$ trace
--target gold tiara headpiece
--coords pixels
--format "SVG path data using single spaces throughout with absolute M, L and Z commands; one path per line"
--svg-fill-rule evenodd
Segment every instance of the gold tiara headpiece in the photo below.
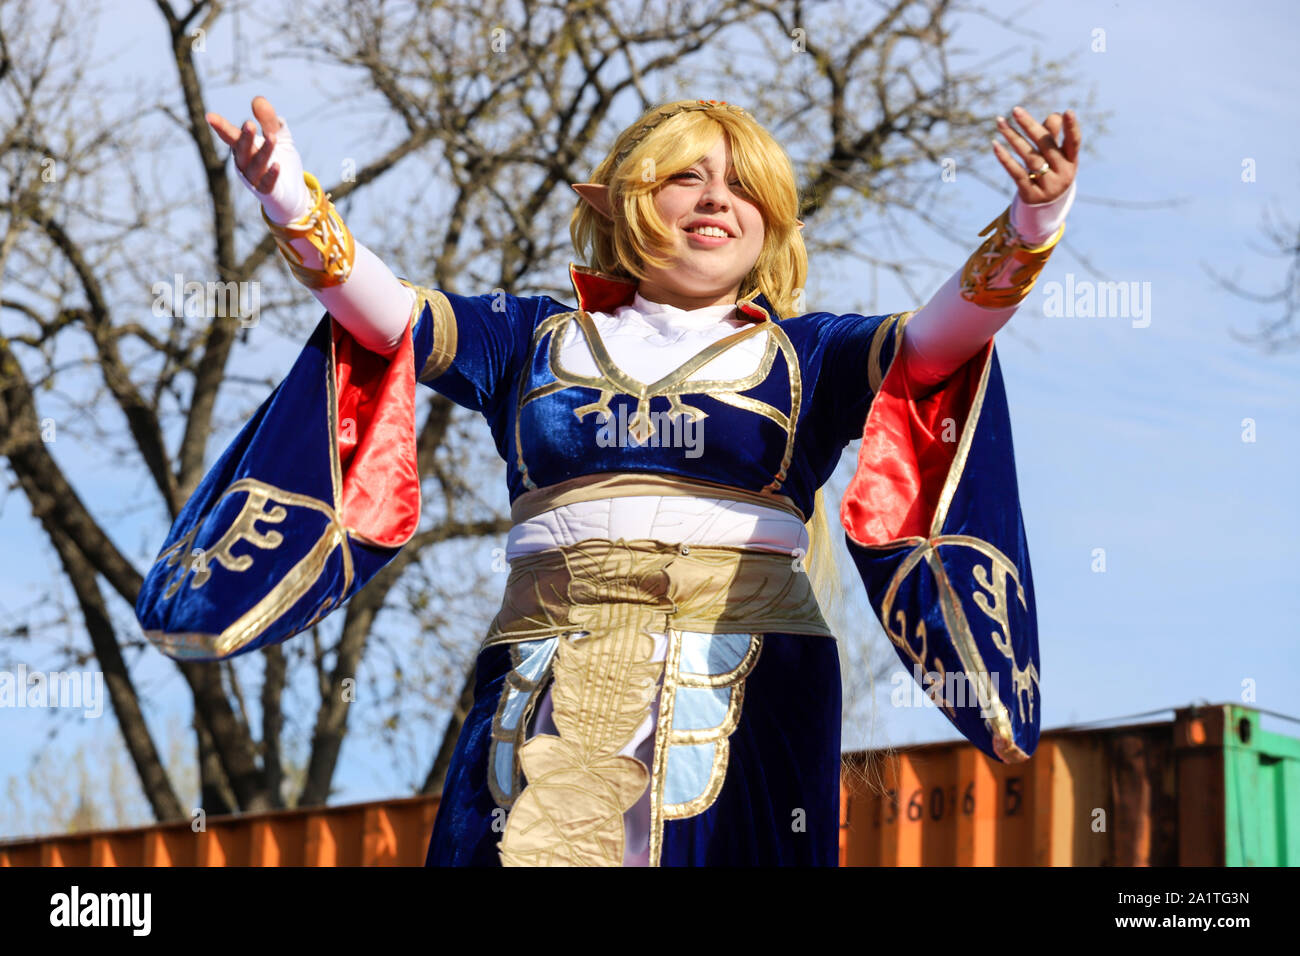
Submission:
M 722 109 L 747 115 L 747 111 L 740 107 L 723 101 L 713 100 L 699 100 L 660 108 L 638 127 L 634 136 L 617 155 L 614 162 L 614 169 L 619 166 L 647 134 L 667 119 L 681 112 L 699 110 Z

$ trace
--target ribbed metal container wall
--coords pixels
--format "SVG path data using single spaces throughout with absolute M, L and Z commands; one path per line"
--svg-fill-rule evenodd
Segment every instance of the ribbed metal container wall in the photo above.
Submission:
M 1227 704 L 1177 710 L 1173 721 L 1043 733 L 1033 759 L 1018 765 L 999 764 L 965 743 L 932 744 L 902 749 L 887 758 L 875 751 L 846 755 L 860 768 L 870 768 L 893 794 L 886 796 L 861 785 L 852 772 L 842 782 L 840 864 L 849 866 L 972 865 L 1134 866 L 1153 865 L 1296 865 L 1300 860 L 1300 740 L 1260 730 L 1256 711 Z M 205 831 L 195 833 L 188 822 L 0 842 L 0 866 L 245 866 L 422 865 L 438 804 L 435 797 L 412 797 L 365 804 L 208 818 Z
M 195 832 L 188 822 L 127 829 L 94 831 L 0 844 L 0 866 L 272 866 L 423 865 L 437 807 L 437 798 L 425 796 L 343 806 L 208 818 L 203 832 Z
M 1152 866 L 1297 865 L 1300 855 L 1300 740 L 1259 730 L 1259 713 L 1241 706 L 1222 704 L 1175 710 L 1175 720 L 1098 729 L 1047 731 L 1030 761 L 1011 765 L 995 762 L 966 743 L 934 744 L 901 749 L 888 759 L 873 751 L 847 756 L 873 779 L 866 787 L 849 771 L 841 784 L 841 866 L 973 865 L 978 866 Z

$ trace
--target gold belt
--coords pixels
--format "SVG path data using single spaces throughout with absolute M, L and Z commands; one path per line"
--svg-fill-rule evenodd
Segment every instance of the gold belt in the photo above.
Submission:
M 650 788 L 650 863 L 659 865 L 665 821 L 698 814 L 716 799 L 729 762 L 726 739 L 739 721 L 745 677 L 755 664 L 765 631 L 834 636 L 821 615 L 808 576 L 793 556 L 734 547 L 674 544 L 650 539 L 592 539 L 518 558 L 512 564 L 503 604 L 482 646 L 568 636 L 532 651 L 543 656 L 552 675 L 552 718 L 558 733 L 526 736 L 528 717 L 548 677 L 534 667 L 526 677 L 519 670 L 522 643 L 510 650 L 516 669 L 508 676 L 493 723 L 487 775 L 498 805 L 511 804 L 498 850 L 503 866 L 621 865 L 624 855 L 624 815 Z M 725 673 L 684 673 L 680 665 L 684 632 L 745 635 L 748 650 Z M 664 783 L 670 746 L 707 752 L 708 785 L 690 802 L 665 802 Z M 700 686 L 726 699 L 726 715 L 717 726 L 676 729 L 673 715 L 679 693 L 699 693 Z M 652 767 L 623 753 L 649 713 L 663 683 Z M 507 760 L 528 784 L 505 793 L 495 776 Z M 656 630 L 669 636 L 666 660 L 654 660 Z
M 502 605 L 481 646 L 536 639 L 585 629 L 605 604 L 638 605 L 638 617 L 652 631 L 680 630 L 706 633 L 753 632 L 784 632 L 835 637 L 823 618 L 805 568 L 794 556 L 735 547 L 674 544 L 651 539 L 609 541 L 595 538 L 517 558 L 512 562 Z

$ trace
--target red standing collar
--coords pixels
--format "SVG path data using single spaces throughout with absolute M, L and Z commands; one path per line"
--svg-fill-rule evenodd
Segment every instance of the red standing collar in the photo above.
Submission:
M 607 274 L 572 262 L 569 267 L 570 277 L 578 303 L 578 307 L 581 311 L 612 313 L 616 308 L 632 303 L 638 285 L 636 280 Z M 745 301 L 737 304 L 738 309 L 746 316 L 756 321 L 767 321 L 770 315 L 763 306 L 753 301 Z

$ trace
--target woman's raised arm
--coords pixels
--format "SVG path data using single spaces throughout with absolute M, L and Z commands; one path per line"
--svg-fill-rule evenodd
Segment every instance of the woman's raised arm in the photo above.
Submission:
M 969 291 L 969 267 L 964 267 L 952 275 L 924 307 L 911 317 L 904 328 L 903 358 L 917 397 L 921 397 L 977 353 L 1014 314 L 1020 303 L 993 307 L 980 305 L 963 295 L 963 290 Z M 1028 250 L 1037 249 L 1056 236 L 1074 199 L 1075 188 L 1072 183 L 1067 192 L 1053 201 L 1036 205 L 1024 204 L 1016 196 L 1009 211 L 1010 227 Z
M 327 217 L 326 197 L 317 185 L 310 189 L 287 124 L 264 97 L 253 98 L 253 113 L 262 126 L 264 136 L 258 136 L 251 120 L 238 129 L 215 112 L 205 116 L 218 135 L 231 147 L 240 181 L 258 198 L 293 272 L 322 304 L 365 348 L 383 355 L 393 354 L 410 328 L 416 297 L 373 252 L 355 240 L 336 214 Z M 311 228 L 323 216 L 324 228 Z M 308 237 L 315 230 L 315 243 Z M 284 250 L 287 244 L 296 256 Z
M 993 231 L 982 246 L 905 325 L 902 355 L 915 397 L 924 397 L 980 350 L 1009 319 L 1028 292 L 1063 231 L 1065 217 L 1073 203 L 1080 133 L 1073 111 L 1049 116 L 1042 127 L 1026 112 L 1017 107 L 1013 115 L 1032 139 L 1021 136 L 999 117 L 999 127 L 1025 164 L 1016 163 L 999 143 L 994 146 L 999 160 L 1017 185 L 1018 192 L 1007 212 L 991 223 L 981 235 Z M 1064 128 L 1063 142 L 1056 140 Z

